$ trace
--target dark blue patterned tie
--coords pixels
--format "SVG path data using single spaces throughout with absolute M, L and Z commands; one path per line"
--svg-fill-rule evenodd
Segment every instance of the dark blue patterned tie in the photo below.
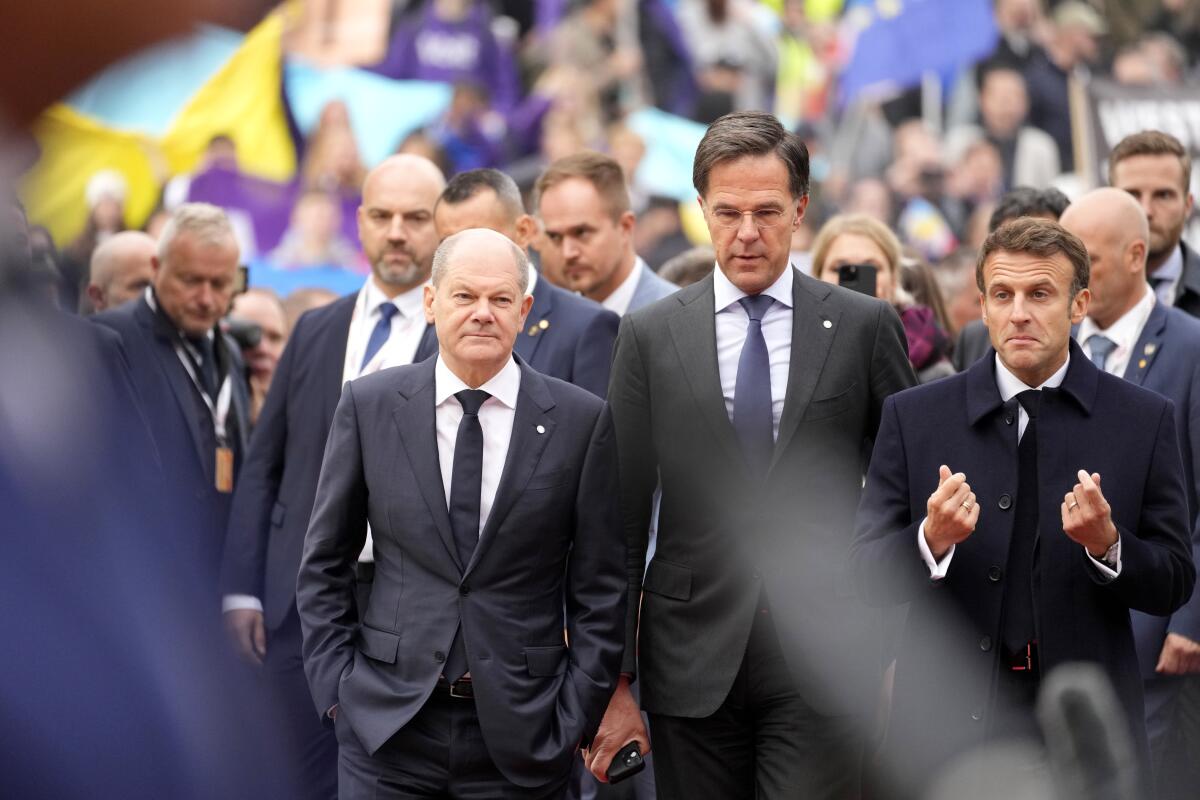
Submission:
M 398 312 L 398 308 L 391 302 L 386 302 L 379 305 L 380 318 L 369 338 L 364 356 L 360 368 L 360 372 L 379 351 L 389 338 L 391 330 L 391 319 Z
M 733 424 L 745 456 L 754 474 L 763 475 L 768 470 L 774 443 L 770 366 L 768 352 L 761 325 L 763 316 L 774 301 L 770 296 L 760 294 L 742 298 L 740 302 L 749 317 L 745 341 L 739 358 L 734 399 Z
M 482 479 L 483 435 L 478 415 L 480 407 L 491 395 L 483 390 L 464 390 L 454 394 L 464 410 L 458 430 L 454 451 L 450 491 L 449 514 L 453 536 L 464 571 L 468 565 L 479 538 Z M 467 672 L 467 660 L 460 627 L 451 646 L 445 666 L 444 676 L 453 683 Z

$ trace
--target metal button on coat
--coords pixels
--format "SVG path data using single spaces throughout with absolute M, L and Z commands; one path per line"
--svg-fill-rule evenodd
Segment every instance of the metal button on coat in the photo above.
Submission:
M 1000 567 L 993 565 L 988 570 L 987 574 L 990 581 L 995 582 L 999 582 L 1002 577 L 1002 571 Z
M 1012 413 L 1005 414 L 1005 423 L 1008 425 L 1012 425 L 1014 421 L 1014 417 Z
M 439 663 L 443 663 L 446 658 L 445 654 L 441 651 L 435 651 L 433 655 L 434 655 L 434 660 Z
M 1006 493 L 1001 495 L 998 501 L 998 505 L 1001 510 L 1007 510 L 1011 508 L 1012 504 L 1012 497 Z
M 991 636 L 985 636 L 980 639 L 979 646 L 982 651 L 987 652 L 992 649 L 993 642 Z

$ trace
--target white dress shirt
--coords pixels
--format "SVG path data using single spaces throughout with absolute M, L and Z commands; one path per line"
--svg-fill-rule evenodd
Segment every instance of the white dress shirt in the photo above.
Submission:
M 1154 289 L 1147 284 L 1142 299 L 1107 329 L 1100 329 L 1091 317 L 1085 318 L 1079 327 L 1076 338 L 1090 358 L 1092 358 L 1091 337 L 1098 334 L 1105 336 L 1116 344 L 1105 362 L 1105 371 L 1120 378 L 1124 375 L 1135 347 L 1154 307 L 1157 298 Z
M 343 382 L 389 367 L 412 364 L 426 328 L 423 304 L 424 284 L 389 299 L 376 284 L 373 277 L 368 279 L 358 295 L 349 329 L 343 372 Z M 367 365 L 362 364 L 369 339 L 380 319 L 380 305 L 391 301 L 400 311 L 391 317 L 391 331 L 388 339 Z
M 997 385 L 1004 403 L 1008 402 L 1021 392 L 1031 389 L 1058 388 L 1064 380 L 1070 363 L 1069 353 L 1063 365 L 1044 382 L 1036 387 L 1027 385 L 1005 367 L 997 354 L 995 358 L 995 372 Z M 924 518 L 918 528 L 918 547 L 923 560 L 930 571 L 930 575 L 933 580 L 943 579 L 947 574 L 956 546 L 952 545 L 940 561 L 936 561 L 924 537 Z M 1118 538 L 1115 569 L 1095 558 L 1084 547 L 1084 552 L 1104 577 L 1116 578 L 1121 570 L 1120 545 Z M 1018 404 L 1018 443 L 1024 434 L 1029 419 L 1024 407 Z M 970 475 L 966 480 L 970 484 Z
M 1168 258 L 1150 277 L 1158 284 L 1154 289 L 1159 300 L 1168 306 L 1175 306 L 1176 292 L 1182 276 L 1184 264 L 1182 248 L 1177 245 Z
M 628 311 L 644 269 L 648 269 L 643 260 L 640 256 L 635 256 L 635 261 L 630 273 L 622 283 L 607 297 L 600 303 L 604 308 L 612 311 L 620 316 L 624 316 Z
M 763 292 L 775 300 L 763 316 L 761 327 L 768 351 L 771 385 L 773 432 L 777 439 L 789 375 L 793 312 L 793 268 L 789 265 L 775 282 Z M 727 413 L 733 420 L 734 398 L 740 356 L 747 334 L 749 316 L 738 301 L 748 295 L 731 283 L 718 266 L 714 270 L 714 279 L 716 344 L 719 375 Z
M 521 380 L 521 371 L 515 360 L 510 358 L 498 373 L 478 388 L 492 395 L 480 407 L 478 415 L 483 437 L 482 469 L 479 530 L 481 534 L 490 513 L 509 450 Z M 462 406 L 454 396 L 457 392 L 472 388 L 455 375 L 439 356 L 435 368 L 435 427 L 441 475 L 448 509 L 450 501 L 454 454 L 459 425 L 463 416 Z

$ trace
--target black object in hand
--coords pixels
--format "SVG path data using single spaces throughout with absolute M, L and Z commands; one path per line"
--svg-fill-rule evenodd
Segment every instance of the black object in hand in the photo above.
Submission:
M 641 754 L 639 745 L 636 741 L 632 741 L 623 747 L 613 759 L 607 770 L 606 775 L 610 784 L 616 784 L 642 771 L 645 767 L 645 762 Z

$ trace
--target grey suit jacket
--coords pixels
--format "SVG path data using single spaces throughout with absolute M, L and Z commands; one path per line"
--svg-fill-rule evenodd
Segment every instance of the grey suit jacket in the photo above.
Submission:
M 418 364 L 385 370 L 346 384 L 330 432 L 299 573 L 296 601 L 304 633 L 305 670 L 319 714 L 335 704 L 369 753 L 374 753 L 413 717 L 431 695 L 460 624 L 483 735 L 496 766 L 512 783 L 533 788 L 565 776 L 578 743 L 593 736 L 616 682 L 622 652 L 625 609 L 624 548 L 620 535 L 615 444 L 608 405 L 582 388 L 539 374 L 521 362 L 521 384 L 510 445 L 494 503 L 469 564 L 460 563 L 451 530 L 436 444 L 433 359 Z M 356 608 L 352 576 L 369 521 L 373 534 L 376 574 L 364 608 Z
M 810 703 L 843 711 L 869 695 L 881 670 L 880 617 L 857 603 L 842 571 L 869 450 L 885 397 L 915 383 L 900 322 L 890 305 L 795 272 L 791 360 L 785 403 L 771 468 L 765 480 L 754 480 L 748 472 L 724 403 L 717 364 L 713 280 L 711 276 L 622 319 L 609 394 L 620 451 L 622 506 L 627 543 L 629 596 L 624 671 L 637 671 L 646 711 L 694 718 L 711 714 L 726 697 L 742 661 L 752 623 L 765 590 L 782 645 Z M 662 495 L 656 552 L 642 579 L 652 498 L 661 475 Z
M 627 313 L 638 310 L 674 293 L 679 289 L 676 285 L 658 276 L 643 259 L 642 263 L 643 268 L 628 308 Z

